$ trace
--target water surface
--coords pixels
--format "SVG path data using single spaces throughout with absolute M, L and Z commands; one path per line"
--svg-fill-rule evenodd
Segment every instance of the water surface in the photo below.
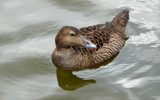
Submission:
M 159 21 L 160 17 L 160 0 L 111 0 L 45 0 L 0 0 L 0 67 L 0 100 L 160 100 L 160 39 L 160 25 Z M 125 8 L 130 9 L 130 20 L 128 24 L 126 32 L 129 39 L 127 40 L 125 45 L 113 61 L 106 65 L 102 65 L 100 68 L 81 71 L 70 73 L 56 69 L 56 68 L 52 63 L 50 58 L 55 46 L 54 40 L 57 33 L 60 28 L 66 25 L 74 26 L 78 28 L 95 24 L 104 23 L 111 20 L 114 16 Z

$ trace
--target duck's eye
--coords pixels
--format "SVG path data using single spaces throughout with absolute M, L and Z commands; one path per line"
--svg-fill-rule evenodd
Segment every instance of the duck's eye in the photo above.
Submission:
M 71 36 L 75 36 L 75 34 L 74 33 L 70 33 Z

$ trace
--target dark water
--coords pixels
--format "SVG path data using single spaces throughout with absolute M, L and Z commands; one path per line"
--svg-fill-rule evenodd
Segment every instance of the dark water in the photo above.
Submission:
M 160 23 L 160 0 L 88 0 L 0 0 L 0 67 L 0 100 L 160 100 Z M 71 25 L 79 28 L 85 26 L 101 23 L 111 20 L 114 16 L 125 8 L 130 8 L 130 20 L 127 29 L 127 34 L 129 38 L 126 42 L 126 44 L 121 51 L 113 61 L 106 65 L 102 65 L 100 68 L 81 71 L 70 73 L 56 69 L 50 60 L 51 54 L 55 46 L 54 39 L 56 34 L 61 27 L 65 25 Z

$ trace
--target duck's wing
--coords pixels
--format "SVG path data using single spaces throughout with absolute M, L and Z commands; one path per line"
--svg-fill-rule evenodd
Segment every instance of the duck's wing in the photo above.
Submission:
M 79 30 L 81 35 L 88 39 L 89 41 L 96 45 L 97 48 L 96 49 L 94 48 L 78 47 L 73 47 L 73 49 L 82 53 L 82 55 L 85 54 L 89 54 L 89 55 L 96 51 L 100 48 L 102 47 L 105 42 L 106 39 L 104 35 L 104 29 L 106 28 L 106 24 L 99 24 L 91 26 L 80 28 Z
M 78 47 L 73 47 L 73 49 L 82 53 L 82 55 L 84 54 L 88 54 L 90 55 L 94 52 L 99 50 L 104 44 L 105 43 L 107 43 L 109 36 L 106 35 L 109 33 L 106 33 L 107 28 L 110 26 L 110 22 L 106 22 L 106 24 L 99 24 L 91 26 L 80 28 L 79 30 L 81 34 L 82 35 L 86 38 L 91 42 L 96 45 L 97 48 L 96 49 L 94 48 Z
M 103 44 L 107 42 L 108 39 L 106 35 L 108 34 L 105 32 L 110 25 L 110 22 L 106 22 L 106 24 L 99 24 L 91 26 L 81 28 L 80 31 L 81 34 L 90 41 L 97 46 L 97 49 L 89 49 L 93 51 L 95 50 L 99 50 L 98 49 L 103 46 Z
M 80 30 L 82 35 L 84 35 L 92 33 L 95 31 L 99 31 L 104 29 L 105 25 L 106 24 L 98 24 L 96 25 L 90 26 L 81 28 L 78 30 Z
M 121 12 L 116 16 L 113 19 L 110 23 L 103 24 L 91 26 L 85 28 L 81 28 L 80 30 L 84 36 L 94 44 L 97 46 L 97 49 L 94 49 L 82 47 L 78 47 L 78 49 L 76 49 L 81 51 L 82 55 L 86 54 L 86 56 L 89 60 L 90 61 L 89 65 L 88 63 L 81 64 L 84 65 L 90 66 L 104 61 L 108 59 L 114 55 L 119 52 L 120 49 L 124 46 L 125 42 L 124 37 L 125 39 L 125 32 L 126 26 L 128 22 L 129 18 L 129 11 L 127 10 L 125 10 Z M 99 27 L 99 28 L 96 27 L 100 26 Z
M 104 31 L 107 33 L 109 33 L 109 38 L 106 44 L 105 42 L 102 47 L 97 51 L 93 52 L 90 58 L 91 61 L 93 61 L 91 65 L 93 65 L 106 60 L 113 56 L 114 55 L 119 52 L 120 49 L 124 46 L 125 42 L 124 37 L 125 39 L 125 34 L 126 26 L 128 22 L 129 18 L 129 10 L 125 10 L 121 12 L 116 16 L 115 16 L 111 22 L 111 25 Z

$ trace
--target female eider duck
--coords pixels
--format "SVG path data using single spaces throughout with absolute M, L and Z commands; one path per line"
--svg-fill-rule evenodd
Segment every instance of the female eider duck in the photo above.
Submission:
M 106 24 L 101 24 L 85 27 L 78 29 L 76 27 L 70 26 L 65 26 L 61 28 L 57 35 L 55 39 L 56 47 L 52 55 L 52 62 L 58 66 L 56 67 L 59 67 L 66 70 L 79 70 L 88 68 L 92 68 L 92 66 L 96 65 L 110 58 L 119 52 L 120 49 L 124 46 L 125 42 L 124 37 L 125 39 L 126 33 L 125 35 L 126 26 L 128 22 L 129 18 L 129 10 L 125 10 L 121 12 L 116 16 L 115 16 L 111 22 L 106 22 Z

